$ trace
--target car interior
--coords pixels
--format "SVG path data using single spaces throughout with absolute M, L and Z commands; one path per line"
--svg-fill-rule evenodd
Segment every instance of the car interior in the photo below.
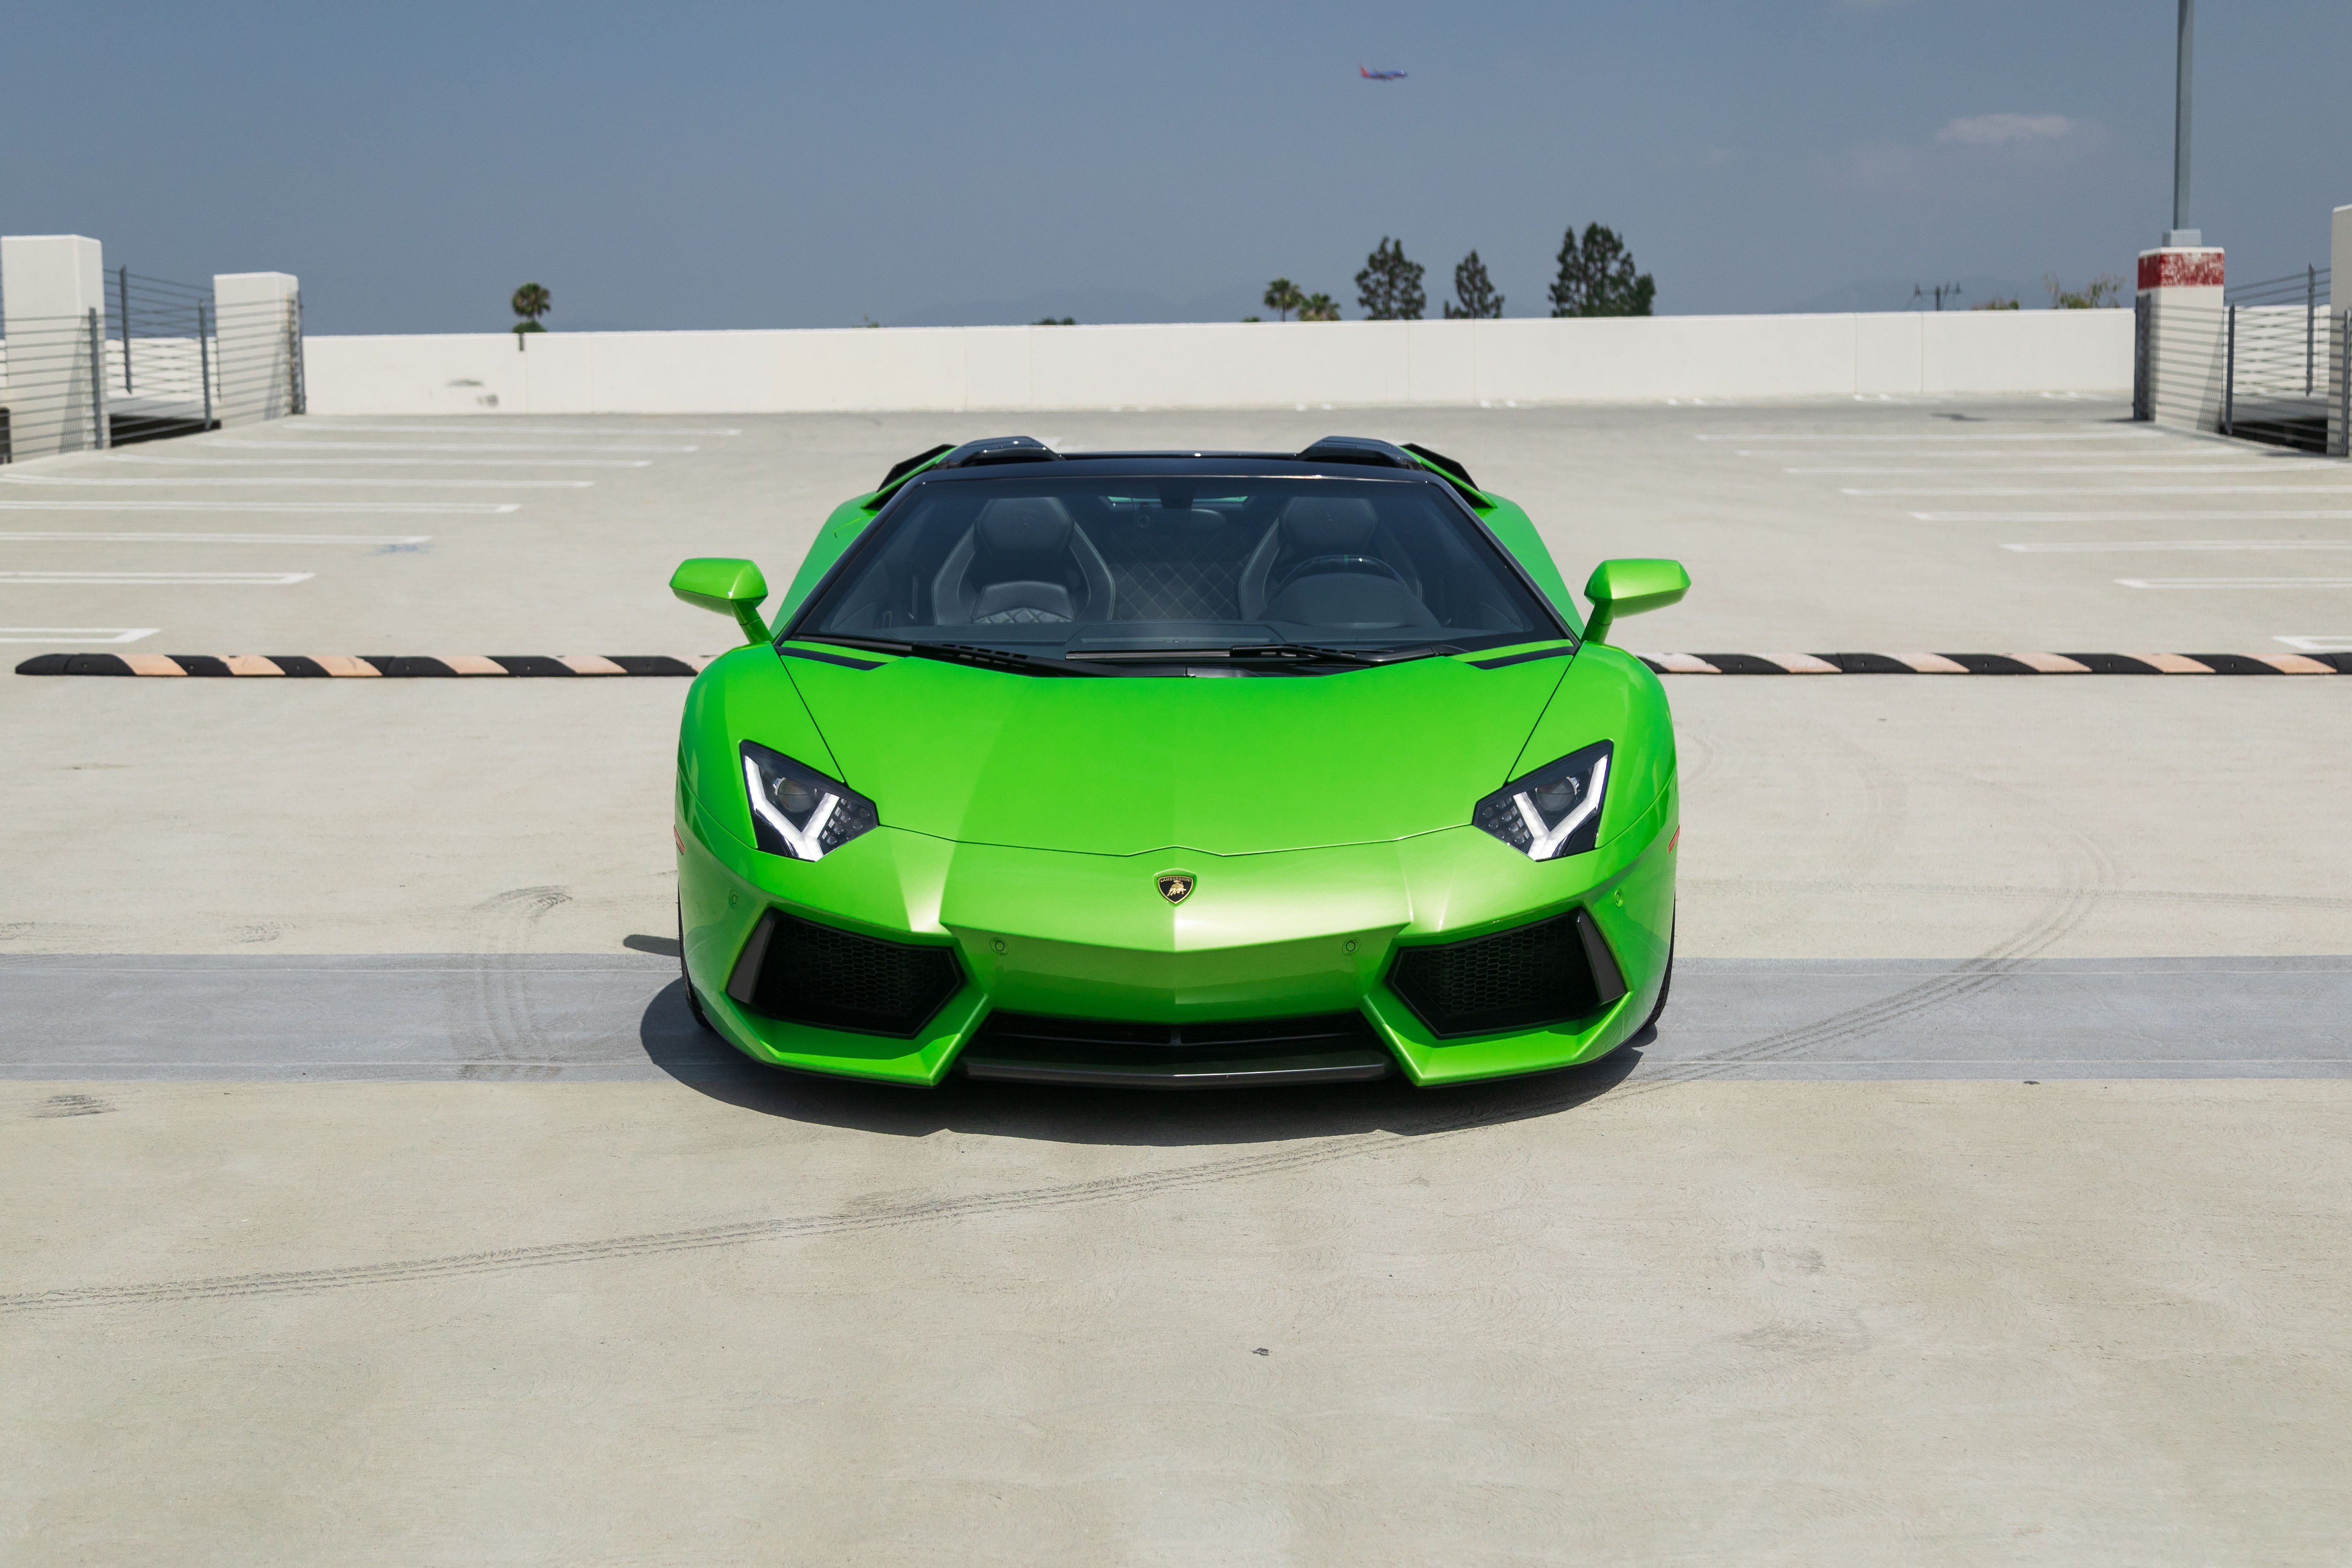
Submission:
M 1229 628 L 1238 641 L 1547 630 L 1541 610 L 1493 550 L 1419 487 L 1327 481 L 1265 482 L 1184 476 L 1042 488 L 962 484 L 920 498 L 866 564 L 826 592 L 805 629 L 853 636 L 983 626 L 990 640 L 1061 642 L 1085 627 L 1087 640 L 1175 625 Z

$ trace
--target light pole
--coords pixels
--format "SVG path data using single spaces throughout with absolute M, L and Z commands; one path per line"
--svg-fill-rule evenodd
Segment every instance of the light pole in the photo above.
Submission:
M 2174 181 L 2171 226 L 2163 242 L 2168 247 L 2200 247 L 2202 231 L 2188 226 L 2189 180 L 2193 21 L 2194 0 L 2179 0 L 2176 90 L 2176 119 L 2174 161 Z

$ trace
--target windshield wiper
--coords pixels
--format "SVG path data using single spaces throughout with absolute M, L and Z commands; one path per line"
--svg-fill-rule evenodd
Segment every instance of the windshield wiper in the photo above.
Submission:
M 1349 650 L 1307 644 L 1280 643 L 1184 648 L 1138 648 L 1105 649 L 1083 657 L 1104 662 L 1134 663 L 1181 663 L 1210 660 L 1297 663 L 1339 663 L 1358 666 L 1378 666 L 1459 651 L 1447 644 L 1430 644 L 1377 649 Z
M 1085 667 L 1083 662 L 969 645 L 919 642 L 820 634 L 812 634 L 787 639 L 846 647 L 1034 675 L 1096 677 L 1108 675 L 1110 671 Z
M 1351 650 L 1304 644 L 1287 642 L 1273 644 L 1237 646 L 1225 651 L 1228 658 L 1284 659 L 1374 666 L 1407 661 L 1456 651 L 1449 645 L 1435 643 L 1360 650 Z

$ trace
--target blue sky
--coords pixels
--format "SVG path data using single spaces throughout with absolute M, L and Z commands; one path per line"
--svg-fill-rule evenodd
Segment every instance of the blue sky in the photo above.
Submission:
M 0 231 L 96 235 L 113 264 L 174 279 L 272 267 L 299 274 L 317 332 L 503 330 L 508 292 L 527 278 L 553 289 L 551 328 L 793 326 L 1153 313 L 1231 318 L 1277 272 L 1355 307 L 1351 276 L 1383 235 L 1428 266 L 1433 315 L 1463 252 L 1477 247 L 1516 314 L 1540 314 L 1562 226 L 1602 220 L 1624 234 L 1668 312 L 1778 310 L 1866 282 L 2007 281 L 2040 303 L 2039 279 L 2124 272 L 2169 219 L 2173 0 L 1675 0 L 1675 4 L 1239 3 L 737 5 L 67 5 L 51 1 L 11 13 L 9 90 L 0 97 Z M 2245 279 L 2326 262 L 2327 209 L 2352 200 L 2352 5 L 2338 0 L 2208 0 L 2200 14 L 2195 220 Z M 1361 82 L 1358 64 L 1412 73 L 1391 86 Z

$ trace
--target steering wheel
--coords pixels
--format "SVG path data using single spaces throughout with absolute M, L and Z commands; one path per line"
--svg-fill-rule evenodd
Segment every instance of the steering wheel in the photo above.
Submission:
M 1384 576 L 1410 589 L 1410 585 L 1400 572 L 1387 562 L 1373 557 L 1353 554 L 1328 554 L 1303 560 L 1286 570 L 1266 593 L 1269 602 L 1301 576 L 1324 574 L 1358 574 Z

